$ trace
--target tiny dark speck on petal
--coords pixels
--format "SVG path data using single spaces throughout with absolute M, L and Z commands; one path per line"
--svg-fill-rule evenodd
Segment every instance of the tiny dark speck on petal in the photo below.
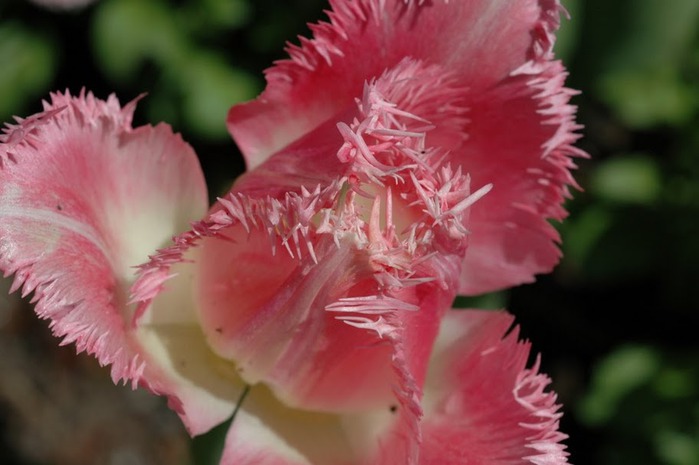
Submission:
M 223 330 L 223 328 L 222 327 L 219 327 L 215 328 L 215 331 L 220 334 L 222 334 Z
M 391 413 L 395 413 L 398 409 L 398 406 L 396 405 L 391 405 L 389 409 Z
M 63 209 L 63 208 L 59 203 L 58 205 L 57 203 L 56 208 L 58 211 L 62 211 Z

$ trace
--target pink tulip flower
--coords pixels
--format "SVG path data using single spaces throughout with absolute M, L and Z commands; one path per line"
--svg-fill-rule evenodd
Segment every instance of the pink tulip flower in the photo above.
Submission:
M 194 151 L 165 125 L 131 128 L 134 103 L 121 107 L 113 96 L 104 102 L 90 95 L 53 94 L 43 112 L 8 126 L 0 140 L 0 268 L 26 296 L 33 291 L 37 314 L 50 320 L 55 334 L 111 366 L 112 377 L 166 396 L 192 434 L 200 434 L 236 415 L 226 439 L 221 464 L 302 465 L 504 464 L 509 463 L 561 464 L 566 462 L 555 395 L 545 390 L 549 379 L 526 365 L 530 346 L 518 342 L 507 313 L 449 310 L 456 294 L 475 294 L 530 281 L 558 262 L 557 235 L 547 220 L 564 218 L 562 203 L 571 184 L 576 126 L 563 66 L 553 59 L 552 47 L 561 7 L 555 0 L 462 1 L 333 0 L 330 22 L 312 26 L 315 37 L 289 49 L 291 60 L 279 62 L 267 72 L 268 87 L 257 100 L 231 109 L 227 124 L 244 155 L 249 169 L 206 214 L 206 188 Z

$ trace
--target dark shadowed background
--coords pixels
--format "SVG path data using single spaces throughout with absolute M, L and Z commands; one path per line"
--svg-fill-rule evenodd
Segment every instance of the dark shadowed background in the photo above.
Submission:
M 575 99 L 585 136 L 579 145 L 592 155 L 591 161 L 582 160 L 575 177 L 584 188 L 569 205 L 570 218 L 560 226 L 565 257 L 556 271 L 532 284 L 467 302 L 492 308 L 505 307 L 516 315 L 524 336 L 532 340 L 564 406 L 563 430 L 568 434 L 572 462 L 579 465 L 699 465 L 699 0 L 570 0 L 565 3 L 574 19 L 563 24 L 557 51 L 570 70 L 569 86 L 583 90 Z M 198 152 L 213 196 L 222 194 L 243 168 L 241 157 L 225 130 L 225 115 L 231 104 L 254 97 L 263 87 L 262 70 L 281 57 L 284 42 L 309 33 L 305 22 L 320 20 L 324 0 L 101 0 L 77 12 L 46 11 L 26 0 L 0 0 L 0 121 L 36 112 L 49 91 L 69 89 L 76 94 L 83 86 L 102 98 L 114 91 L 123 103 L 147 92 L 137 111 L 136 125 L 168 121 Z M 206 464 L 201 445 L 193 449 L 177 417 L 151 395 L 112 385 L 106 370 L 89 357 L 75 356 L 73 347 L 58 347 L 48 330 L 16 296 L 6 297 L 9 283 L 0 281 L 0 464 L 98 464 Z

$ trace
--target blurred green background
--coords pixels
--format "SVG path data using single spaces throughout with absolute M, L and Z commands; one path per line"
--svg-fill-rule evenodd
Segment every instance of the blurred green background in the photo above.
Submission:
M 476 305 L 506 307 L 516 315 L 525 336 L 532 339 L 566 409 L 561 428 L 572 437 L 566 442 L 577 465 L 699 465 L 699 136 L 699 0 L 569 0 L 564 3 L 574 19 L 563 23 L 557 51 L 570 70 L 569 86 L 583 91 L 575 99 L 585 136 L 580 144 L 593 158 L 581 162 L 575 178 L 584 188 L 568 206 L 571 217 L 560 227 L 565 257 L 555 272 L 536 283 L 475 300 Z M 87 88 L 103 98 L 114 91 L 123 103 L 147 91 L 138 109 L 136 125 L 167 120 L 199 153 L 213 196 L 221 193 L 243 167 L 239 154 L 223 125 L 229 105 L 254 97 L 263 87 L 262 71 L 283 54 L 284 42 L 309 33 L 305 23 L 321 19 L 324 0 L 101 0 L 79 11 L 49 11 L 24 0 L 2 0 L 0 7 L 0 122 L 37 111 L 49 91 Z M 187 463 L 193 460 L 189 446 L 161 446 L 171 452 L 141 453 L 122 442 L 95 438 L 95 455 L 68 458 L 56 451 L 65 441 L 51 445 L 37 429 L 48 428 L 45 420 L 32 428 L 22 415 L 34 416 L 0 382 L 0 462 L 4 464 L 109 463 Z M 52 372 L 39 348 L 52 347 L 44 325 L 0 310 L 0 339 L 32 345 L 16 372 L 9 361 L 11 346 L 1 346 L 3 378 L 39 366 L 36 377 L 26 382 L 39 393 L 27 402 L 33 409 L 57 404 L 50 389 L 54 381 L 39 381 Z M 113 388 L 108 381 L 98 387 L 83 387 L 85 393 L 110 392 L 95 401 L 96 408 L 120 395 L 138 407 L 134 415 L 163 415 L 158 424 L 147 428 L 184 442 L 184 434 L 173 414 L 124 388 Z M 49 359 L 62 366 L 61 373 L 77 370 L 97 380 L 107 377 L 88 358 L 75 363 L 68 348 Z M 55 420 L 70 442 L 85 424 L 73 414 L 59 411 Z M 109 421 L 118 422 L 120 411 Z

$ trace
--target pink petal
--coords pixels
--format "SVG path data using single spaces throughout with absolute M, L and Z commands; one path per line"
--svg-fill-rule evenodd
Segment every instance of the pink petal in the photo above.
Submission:
M 324 204 L 324 195 L 338 195 L 332 187 L 327 190 L 303 197 L 289 195 L 283 203 L 273 199 L 257 200 L 234 194 L 223 199 L 206 220 L 196 225 L 194 230 L 179 237 L 171 248 L 162 250 L 142 272 L 142 276 L 134 287 L 135 297 L 144 302 L 144 318 L 149 317 L 149 294 L 164 288 L 174 265 L 196 268 L 196 303 L 201 326 L 213 351 L 221 358 L 233 362 L 240 376 L 250 384 L 263 382 L 272 388 L 276 396 L 287 405 L 336 412 L 385 406 L 394 395 L 395 375 L 391 369 L 393 348 L 388 336 L 396 327 L 388 322 L 394 313 L 405 326 L 405 362 L 411 375 L 420 382 L 424 375 L 431 342 L 436 333 L 438 319 L 453 298 L 453 292 L 439 281 L 412 284 L 384 296 L 379 289 L 371 256 L 344 238 L 337 245 L 332 234 L 323 235 L 311 230 L 300 233 L 296 222 L 308 206 Z M 443 273 L 452 275 L 458 268 L 458 259 L 437 257 Z M 199 246 L 194 264 L 182 262 L 192 246 Z M 430 271 L 416 268 L 417 276 Z M 300 223 L 300 232 L 310 225 Z
M 155 392 L 172 395 L 171 402 L 182 411 L 182 404 L 195 403 L 205 412 L 212 396 L 207 391 L 215 381 L 199 387 L 185 381 L 181 373 L 166 364 L 171 353 L 163 350 L 156 354 L 152 334 L 137 330 L 131 323 L 134 307 L 128 304 L 128 290 L 135 277 L 135 266 L 148 258 L 148 254 L 169 241 L 171 236 L 188 227 L 189 222 L 205 213 L 207 206 L 206 188 L 195 152 L 165 125 L 130 128 L 135 101 L 122 109 L 114 96 L 103 102 L 90 94 L 73 97 L 67 94 L 52 94 L 52 103 L 45 103 L 45 111 L 7 126 L 0 138 L 0 269 L 7 275 L 14 275 L 14 289 L 21 288 L 23 297 L 33 292 L 36 311 L 40 317 L 50 319 L 53 332 L 66 344 L 75 343 L 77 350 L 94 354 L 102 365 L 110 365 L 113 380 L 131 380 L 133 385 L 146 385 Z M 189 354 L 178 354 L 179 359 L 195 360 L 200 352 L 195 345 Z
M 469 86 L 476 94 L 500 81 L 531 58 L 542 53 L 542 47 L 547 51 L 551 37 L 545 35 L 542 18 L 557 16 L 558 4 L 553 1 L 505 1 L 449 2 L 438 0 L 428 5 L 422 2 L 397 0 L 380 1 L 364 0 L 354 2 L 331 0 L 330 24 L 322 22 L 311 26 L 315 36 L 312 40 L 303 39 L 300 47 L 289 45 L 290 59 L 281 61 L 267 71 L 268 88 L 256 101 L 232 109 L 229 115 L 229 128 L 245 155 L 250 169 L 262 163 L 267 157 L 352 104 L 354 98 L 360 96 L 364 82 L 392 67 L 406 57 L 447 65 L 453 72 L 463 75 Z
M 570 156 L 585 155 L 570 145 L 577 139 L 573 107 L 568 104 L 572 92 L 563 87 L 564 71 L 560 63 L 552 61 L 553 32 L 557 29 L 561 7 L 557 0 L 480 1 L 475 2 L 363 0 L 355 2 L 331 1 L 330 22 L 313 25 L 314 39 L 301 39 L 301 47 L 289 46 L 290 59 L 279 62 L 267 72 L 268 87 L 256 101 L 231 108 L 228 120 L 229 129 L 242 150 L 250 170 L 275 157 L 289 178 L 308 173 L 312 179 L 333 161 L 322 161 L 322 154 L 295 164 L 289 155 L 308 142 L 308 135 L 340 121 L 351 124 L 353 101 L 362 95 L 362 86 L 407 59 L 440 66 L 445 75 L 456 76 L 461 94 L 441 101 L 443 108 L 451 110 L 452 103 L 465 110 L 468 118 L 458 128 L 462 137 L 433 141 L 450 153 L 449 162 L 471 176 L 475 186 L 493 185 L 493 194 L 473 210 L 471 248 L 464 264 L 459 293 L 476 294 L 534 280 L 534 274 L 550 271 L 559 259 L 558 238 L 548 221 L 566 216 L 561 206 L 569 185 L 575 185 L 568 171 L 574 167 Z M 437 79 L 433 85 L 437 87 L 443 84 Z
M 233 363 L 247 384 L 266 383 L 280 400 L 290 406 L 332 412 L 371 408 L 388 403 L 395 383 L 391 369 L 392 348 L 385 338 L 395 328 L 385 321 L 392 316 L 406 324 L 405 363 L 414 379 L 420 384 L 439 318 L 453 300 L 468 235 L 463 226 L 470 206 L 488 189 L 471 192 L 468 176 L 441 163 L 446 154 L 429 146 L 430 141 L 454 140 L 451 119 L 432 131 L 421 116 L 427 114 L 438 120 L 453 111 L 434 105 L 434 93 L 425 86 L 436 79 L 452 79 L 441 75 L 441 69 L 406 60 L 366 87 L 350 125 L 341 121 L 335 128 L 323 126 L 303 139 L 305 144 L 292 147 L 249 173 L 215 206 L 210 215 L 144 266 L 133 290 L 135 299 L 142 302 L 141 314 L 147 319 L 151 298 L 162 290 L 172 273 L 171 266 L 190 267 L 196 278 L 196 306 L 200 323 L 215 354 Z M 320 164 L 326 169 L 316 170 L 312 160 L 323 155 L 335 163 Z M 308 166 L 308 171 L 287 171 L 290 163 Z M 439 96 L 450 92 L 439 87 Z
M 251 388 L 250 394 L 243 402 L 228 433 L 221 465 L 362 465 L 416 465 L 419 454 L 419 429 L 418 422 L 422 412 L 419 403 L 419 388 L 406 363 L 407 352 L 403 344 L 406 327 L 394 320 L 395 330 L 385 336 L 393 346 L 393 366 L 399 386 L 395 386 L 395 395 L 391 403 L 374 409 L 337 413 L 327 413 L 293 408 L 280 402 L 265 385 L 256 385 Z
M 538 373 L 539 361 L 532 367 L 526 368 L 531 344 L 519 342 L 517 328 L 507 333 L 514 319 L 505 313 L 488 311 L 454 310 L 444 320 L 431 362 L 424 393 L 423 445 L 420 463 L 424 465 L 479 465 L 532 463 L 538 465 L 558 465 L 567 463 L 565 448 L 560 442 L 567 437 L 558 431 L 560 414 L 555 393 L 545 390 L 550 382 L 548 376 Z
M 586 156 L 571 145 L 577 138 L 573 131 L 578 128 L 573 121 L 575 108 L 567 103 L 573 92 L 563 87 L 566 72 L 558 61 L 543 64 L 536 72 L 524 68 L 497 86 L 472 100 L 471 112 L 479 118 L 472 118 L 468 142 L 462 150 L 474 184 L 493 182 L 493 189 L 472 211 L 469 218 L 470 242 L 462 273 L 459 293 L 476 294 L 534 280 L 534 274 L 550 272 L 560 259 L 560 252 L 556 246 L 559 236 L 548 220 L 563 220 L 567 214 L 562 204 L 569 197 L 567 186 L 576 185 L 570 173 L 574 166 L 570 155 Z

